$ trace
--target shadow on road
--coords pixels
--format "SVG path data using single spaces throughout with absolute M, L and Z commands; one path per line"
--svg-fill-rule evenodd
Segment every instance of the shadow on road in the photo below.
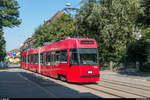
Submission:
M 19 71 L 17 72 L 1 71 L 0 74 L 0 98 L 6 97 L 9 98 L 101 98 L 101 97 L 96 95 L 89 92 L 82 93 L 77 91 L 73 89 L 56 83 L 47 79 L 44 79 L 35 75 L 34 73 L 28 73 Z M 11 69 L 15 68 L 17 67 L 11 67 Z M 84 85 L 82 84 L 76 84 L 79 85 Z M 72 82 L 71 84 L 73 84 Z

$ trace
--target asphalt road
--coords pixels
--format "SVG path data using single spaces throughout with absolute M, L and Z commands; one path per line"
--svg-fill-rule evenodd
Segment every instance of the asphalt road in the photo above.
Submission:
M 19 66 L 15 65 L 10 65 L 8 69 L 6 70 L 0 70 L 0 99 L 1 100 L 1 98 L 116 98 L 116 96 L 114 96 L 119 94 L 124 97 L 138 97 L 134 95 L 124 92 L 120 93 L 119 91 L 108 88 L 101 86 L 103 82 L 103 80 L 113 80 L 117 82 L 123 82 L 135 84 L 144 85 L 149 87 L 150 85 L 150 81 L 146 81 L 146 78 L 149 77 L 149 74 L 144 73 L 117 73 L 109 71 L 101 71 L 100 81 L 95 84 L 78 84 L 63 82 L 59 80 L 48 77 L 35 73 L 22 69 Z M 143 94 L 144 93 L 144 95 L 148 93 L 150 91 L 140 93 L 142 92 L 139 92 L 144 90 L 138 90 L 134 88 L 129 89 L 129 87 L 122 87 L 122 90 L 130 91 L 130 92 Z M 115 88 L 120 89 L 121 87 L 117 85 L 118 86 L 111 86 L 112 84 L 105 83 L 104 85 L 108 87 L 110 85 L 111 88 Z M 106 92 L 110 92 L 111 94 L 110 94 Z M 94 89 L 91 88 L 96 88 Z M 113 92 L 110 91 L 115 91 Z
M 38 77 L 33 73 L 29 73 L 26 71 L 20 68 L 17 67 L 19 66 L 12 67 L 14 66 L 10 66 L 8 70 L 0 70 L 0 98 L 99 98 L 99 97 L 93 94 L 88 92 L 82 93 L 75 90 L 71 88 L 61 85 L 49 80 L 43 79 L 39 77 Z

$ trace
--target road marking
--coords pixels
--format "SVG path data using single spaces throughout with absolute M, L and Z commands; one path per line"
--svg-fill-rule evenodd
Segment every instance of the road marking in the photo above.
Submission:
M 31 84 L 35 85 L 47 93 L 56 98 L 58 98 L 56 95 L 47 90 L 48 89 L 43 88 L 37 84 L 31 81 L 25 77 L 23 76 L 19 73 L 18 74 L 19 76 L 25 80 L 29 81 Z

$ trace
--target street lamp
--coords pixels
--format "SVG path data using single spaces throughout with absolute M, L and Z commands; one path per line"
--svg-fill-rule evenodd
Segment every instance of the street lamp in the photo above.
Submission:
M 66 7 L 67 5 L 68 7 L 72 5 L 70 3 L 66 3 Z
M 62 10 L 65 11 L 70 14 L 72 13 L 70 12 L 74 12 L 77 13 L 81 12 L 81 10 L 77 8 L 73 8 L 69 7 L 72 5 L 70 3 L 66 3 L 66 5 L 67 7 Z M 76 20 L 79 20 L 79 23 L 77 23 L 74 34 L 74 37 L 77 37 L 78 35 L 78 29 L 80 25 L 81 20 L 81 16 Z M 74 17 L 73 15 L 72 17 Z

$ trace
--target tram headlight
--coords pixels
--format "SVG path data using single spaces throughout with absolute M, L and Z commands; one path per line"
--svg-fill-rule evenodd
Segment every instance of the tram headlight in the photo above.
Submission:
M 91 69 L 89 72 L 88 70 L 88 74 L 92 74 L 92 73 Z
M 98 68 L 98 66 L 93 66 L 93 68 Z

